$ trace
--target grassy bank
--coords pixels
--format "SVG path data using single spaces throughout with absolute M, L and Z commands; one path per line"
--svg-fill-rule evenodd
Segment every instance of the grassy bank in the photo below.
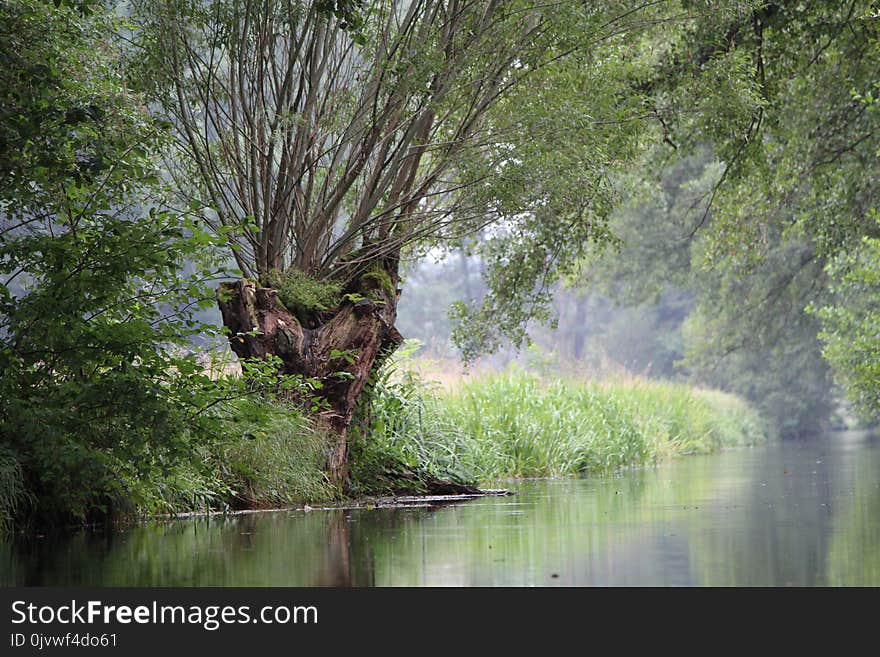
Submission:
M 672 383 L 637 380 L 597 382 L 542 378 L 521 372 L 485 376 L 449 392 L 429 392 L 409 373 L 393 384 L 382 382 L 377 386 L 371 436 L 358 449 L 355 472 L 364 489 L 383 464 L 395 459 L 422 466 L 437 476 L 449 476 L 460 481 L 485 483 L 508 477 L 539 477 L 605 472 L 625 466 L 645 464 L 683 454 L 711 452 L 723 447 L 752 444 L 765 438 L 765 429 L 757 414 L 736 396 Z
M 712 451 L 722 447 L 757 442 L 765 433 L 756 413 L 735 396 L 676 384 L 633 380 L 594 382 L 560 378 L 550 379 L 518 371 L 484 376 L 444 391 L 423 382 L 412 370 L 382 376 L 372 389 L 373 401 L 351 427 L 351 497 L 418 491 L 428 477 L 479 485 L 510 477 L 541 477 L 603 472 L 630 465 L 646 464 L 681 454 Z M 106 518 L 135 518 L 157 513 L 294 506 L 339 500 L 339 491 L 329 485 L 323 472 L 327 439 L 301 411 L 260 394 L 239 395 L 212 406 L 202 424 L 183 424 L 174 451 L 149 453 L 136 467 L 121 454 L 93 449 L 79 454 L 79 461 L 92 465 L 91 480 L 77 470 L 63 471 L 64 496 L 48 490 L 40 499 L 24 488 L 23 470 L 12 452 L 0 451 L 0 528 L 13 529 L 13 518 L 38 502 L 71 525 L 92 519 L 87 509 L 106 504 Z M 67 463 L 57 453 L 47 456 L 60 465 Z
M 174 449 L 113 450 L 73 441 L 81 434 L 55 429 L 66 448 L 46 449 L 28 462 L 14 451 L 0 444 L 0 532 L 61 530 L 87 524 L 134 520 L 157 514 L 297 506 L 307 502 L 328 502 L 338 498 L 338 490 L 329 484 L 324 473 L 327 439 L 300 410 L 290 405 L 258 396 L 230 398 L 212 406 L 200 421 L 173 425 Z M 35 426 L 34 431 L 48 431 L 53 427 Z M 34 473 L 42 477 L 34 485 Z M 149 435 L 150 427 L 145 427 L 143 434 Z

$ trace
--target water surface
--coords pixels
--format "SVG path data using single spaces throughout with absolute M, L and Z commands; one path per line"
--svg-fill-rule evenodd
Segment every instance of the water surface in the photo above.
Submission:
M 0 547 L 0 584 L 9 585 L 218 586 L 472 586 L 636 585 L 649 586 L 741 586 L 880 585 L 880 440 L 864 434 L 842 433 L 812 441 L 788 442 L 706 456 L 691 456 L 653 468 L 627 471 L 609 477 L 505 482 L 517 495 L 442 507 L 287 512 L 153 522 L 115 533 L 82 533 L 62 541 L 44 539 Z

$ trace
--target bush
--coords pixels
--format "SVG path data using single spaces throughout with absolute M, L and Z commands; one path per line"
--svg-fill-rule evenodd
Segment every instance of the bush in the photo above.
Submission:
M 880 422 L 880 292 L 880 238 L 864 237 L 858 248 L 841 255 L 828 266 L 835 300 L 817 311 L 823 323 L 820 337 L 824 343 L 823 354 L 833 368 L 836 381 L 841 385 L 854 409 L 865 423 Z M 880 228 L 880 213 L 874 211 L 874 218 Z

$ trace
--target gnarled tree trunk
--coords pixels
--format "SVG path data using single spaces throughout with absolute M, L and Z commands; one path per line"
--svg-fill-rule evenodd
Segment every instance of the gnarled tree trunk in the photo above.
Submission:
M 279 301 L 277 291 L 247 280 L 221 284 L 218 290 L 218 302 L 225 326 L 229 328 L 231 348 L 240 359 L 263 358 L 274 355 L 282 361 L 281 374 L 296 374 L 322 381 L 323 387 L 316 393 L 327 402 L 328 409 L 321 413 L 333 442 L 329 447 L 327 469 L 332 482 L 343 488 L 347 485 L 347 432 L 357 401 L 374 369 L 403 342 L 403 338 L 394 326 L 399 295 L 396 268 L 383 264 L 381 268 L 355 279 L 343 292 L 343 299 L 336 308 L 315 313 L 302 322 Z

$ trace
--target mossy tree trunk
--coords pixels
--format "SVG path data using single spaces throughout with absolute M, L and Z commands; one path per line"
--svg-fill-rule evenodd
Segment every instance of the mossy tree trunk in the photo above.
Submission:
M 276 356 L 281 360 L 281 374 L 297 375 L 321 381 L 322 387 L 316 392 L 326 403 L 326 408 L 319 411 L 320 419 L 326 424 L 331 441 L 328 451 L 327 471 L 333 483 L 345 489 L 347 483 L 347 434 L 357 402 L 371 374 L 404 340 L 395 327 L 398 296 L 396 266 L 382 263 L 369 272 L 356 278 L 343 289 L 342 300 L 333 308 L 313 312 L 306 316 L 294 316 L 279 299 L 277 290 L 246 280 L 221 284 L 218 290 L 218 302 L 225 326 L 229 329 L 231 348 L 241 360 Z

